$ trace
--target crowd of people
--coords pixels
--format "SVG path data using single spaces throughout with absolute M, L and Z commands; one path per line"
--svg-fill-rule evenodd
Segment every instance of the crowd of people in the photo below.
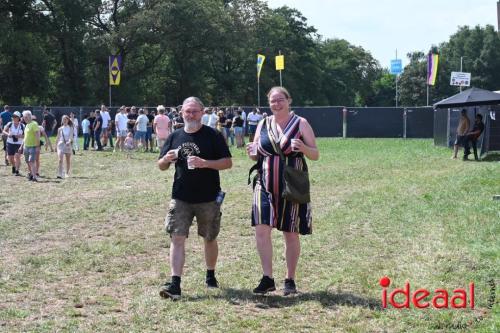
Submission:
M 31 160 L 25 156 L 27 172 L 27 178 L 32 181 L 38 181 L 41 149 L 45 145 L 45 151 L 56 152 L 58 157 L 57 178 L 65 178 L 69 176 L 71 169 L 71 155 L 75 155 L 80 149 L 79 136 L 83 136 L 83 150 L 92 150 L 99 151 L 108 150 L 126 152 L 129 158 L 133 152 L 157 152 L 161 150 L 168 136 L 175 130 L 184 127 L 184 120 L 182 114 L 181 106 L 165 108 L 162 104 L 154 109 L 122 106 L 117 111 L 115 117 L 111 116 L 108 108 L 103 105 L 98 109 L 83 115 L 81 121 L 76 117 L 74 112 L 62 116 L 59 122 L 49 108 L 44 108 L 40 124 L 33 113 L 28 110 L 23 111 L 23 115 L 18 111 L 13 112 L 9 106 L 5 105 L 3 110 L 0 114 L 0 126 L 5 154 L 5 164 L 12 166 L 12 173 L 17 176 L 21 175 L 20 171 L 21 163 L 21 156 L 32 150 L 26 147 L 34 148 L 35 167 L 31 168 Z M 247 115 L 242 108 L 228 108 L 206 107 L 201 122 L 221 133 L 227 145 L 234 145 L 238 148 L 244 148 L 246 134 L 252 142 L 256 124 L 267 115 L 256 108 Z M 31 132 L 35 123 L 38 127 L 38 131 Z M 55 135 L 55 148 L 52 142 Z M 28 129 L 27 124 L 34 122 Z M 65 160 L 66 167 L 62 168 Z

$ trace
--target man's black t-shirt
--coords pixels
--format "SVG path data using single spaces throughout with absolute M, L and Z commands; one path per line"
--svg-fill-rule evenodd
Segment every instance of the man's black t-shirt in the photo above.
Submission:
M 101 116 L 99 115 L 100 116 L 96 116 L 94 123 L 94 130 L 101 131 L 102 129 L 102 123 L 103 121 Z M 98 127 L 100 128 L 97 128 Z
M 480 136 L 481 134 L 484 130 L 484 124 L 481 120 L 481 122 L 475 122 L 473 127 L 472 132 L 478 131 L 479 129 L 479 134 L 474 135 L 473 138 L 475 140 L 477 140 Z
M 234 123 L 234 127 L 243 127 L 243 118 L 242 120 L 241 116 L 235 116 L 233 120 Z
M 176 117 L 175 117 L 173 121 L 174 121 L 174 127 L 175 129 L 179 129 L 184 127 L 184 121 L 182 117 L 183 116 L 178 116 Z
M 150 113 L 147 115 L 148 121 L 147 127 L 151 127 L 153 126 L 153 122 L 155 117 L 153 114 Z
M 139 114 L 133 113 L 129 113 L 128 116 L 128 120 L 127 127 L 129 131 L 133 131 L 135 124 L 136 119 L 137 121 L 138 115 Z
M 90 131 L 92 132 L 94 131 L 94 127 L 95 119 L 96 119 L 94 115 L 93 117 L 89 117 L 88 119 L 90 123 Z
M 186 133 L 183 128 L 175 131 L 168 137 L 158 158 L 162 158 L 170 150 L 180 148 L 178 158 L 175 164 L 175 172 L 172 193 L 172 198 L 191 203 L 197 203 L 210 202 L 215 200 L 220 189 L 220 179 L 218 170 L 207 168 L 198 168 L 190 170 L 187 166 L 187 160 L 188 156 L 196 156 L 208 160 L 217 160 L 223 158 L 230 158 L 231 155 L 223 137 L 219 132 L 207 126 L 203 125 L 200 130 L 195 133 Z
M 49 113 L 48 113 L 44 115 L 43 120 L 45 121 L 44 128 L 46 132 L 51 132 L 55 121 L 55 117 Z

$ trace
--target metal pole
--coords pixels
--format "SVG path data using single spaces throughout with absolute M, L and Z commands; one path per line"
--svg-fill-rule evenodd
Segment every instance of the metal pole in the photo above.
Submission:
M 460 59 L 460 72 L 462 72 L 463 64 L 463 56 L 461 56 Z M 459 89 L 460 93 L 462 91 L 462 87 L 460 84 Z
M 112 103 L 112 88 L 110 83 L 109 88 L 109 107 L 111 107 Z
M 426 106 L 429 106 L 429 84 L 427 84 L 427 101 Z
M 260 106 L 260 80 L 258 77 L 258 104 L 257 102 L 259 108 Z
M 282 87 L 283 86 L 282 81 L 282 70 L 279 71 L 280 79 L 280 86 Z M 279 50 L 279 55 L 281 55 L 281 50 Z
M 396 79 L 395 77 L 396 83 L 396 95 L 395 97 L 396 107 L 398 107 L 398 74 L 396 74 Z M 396 51 L 396 55 L 395 59 L 397 60 L 397 48 Z
M 403 134 L 403 138 L 406 139 L 407 137 L 407 108 L 404 108 L 403 117 L 404 123 Z
M 345 139 L 347 136 L 347 112 L 348 112 L 347 108 L 344 107 L 342 111 L 343 113 L 343 138 Z
M 396 93 L 395 97 L 396 101 L 396 107 L 398 107 L 398 74 L 396 74 Z

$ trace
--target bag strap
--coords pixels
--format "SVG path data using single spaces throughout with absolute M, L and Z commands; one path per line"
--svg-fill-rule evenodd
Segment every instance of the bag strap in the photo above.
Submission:
M 64 135 L 64 131 L 63 127 L 60 128 L 62 139 L 63 137 L 64 144 L 68 144 L 67 143 L 66 139 Z
M 255 171 L 261 171 L 263 159 L 259 156 L 257 161 L 249 170 L 247 182 L 247 185 L 250 185 L 251 181 L 251 174 Z M 262 126 L 266 126 L 266 120 L 265 118 Z M 254 177 L 253 186 L 254 188 L 255 186 L 256 179 Z

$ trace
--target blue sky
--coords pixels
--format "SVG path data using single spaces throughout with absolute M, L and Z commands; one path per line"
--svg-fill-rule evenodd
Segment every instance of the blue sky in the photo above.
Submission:
M 274 8 L 285 5 L 297 9 L 307 18 L 308 24 L 314 26 L 324 38 L 342 38 L 369 51 L 380 63 L 384 67 L 390 67 L 390 60 L 395 58 L 396 48 L 398 53 L 398 58 L 403 59 L 403 66 L 407 64 L 406 54 L 411 51 L 428 51 L 431 45 L 435 45 L 448 40 L 449 36 L 456 32 L 459 26 L 493 25 L 497 30 L 497 17 L 496 12 L 497 0 L 408 0 L 402 1 L 390 0 L 268 0 L 269 7 Z

